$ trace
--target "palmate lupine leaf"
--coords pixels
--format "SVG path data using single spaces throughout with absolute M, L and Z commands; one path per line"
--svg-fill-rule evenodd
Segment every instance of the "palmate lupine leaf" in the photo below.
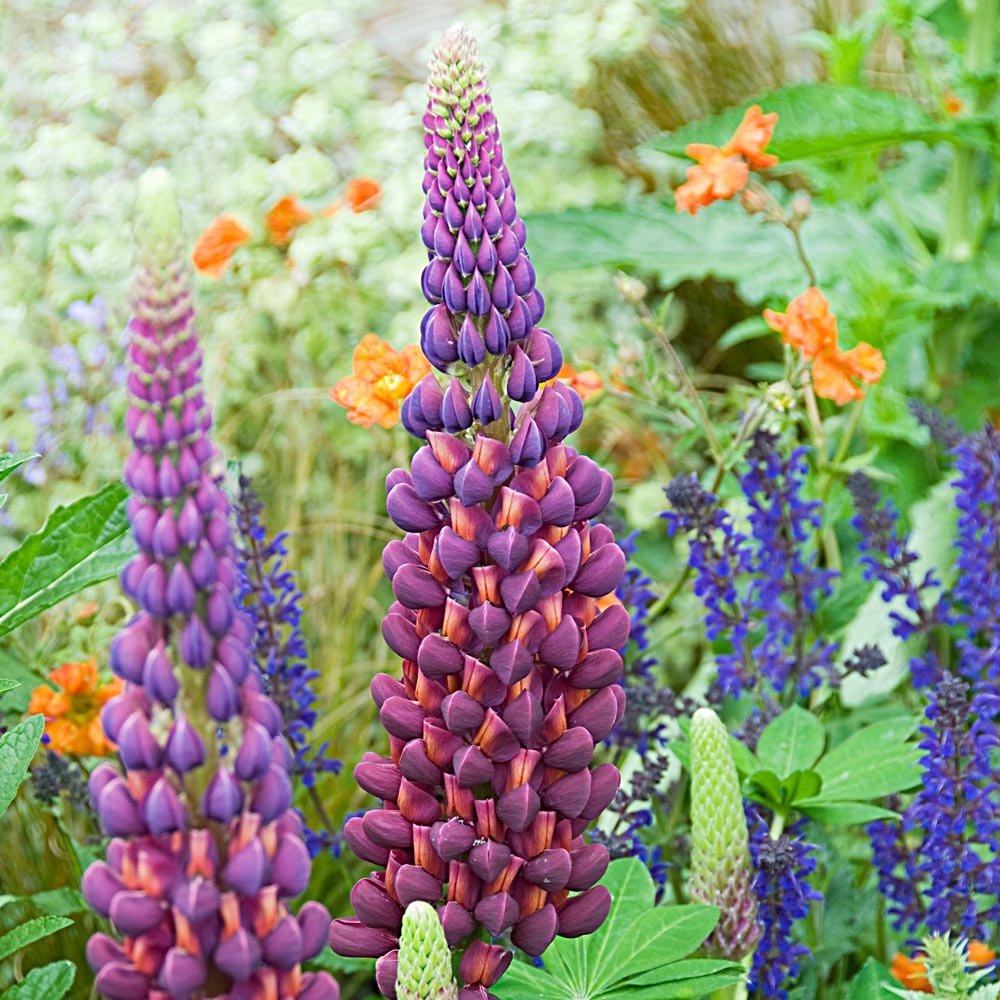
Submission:
M 718 908 L 694 905 L 654 907 L 655 887 L 647 868 L 637 858 L 625 858 L 612 862 L 602 883 L 610 890 L 613 901 L 608 918 L 599 930 L 585 938 L 571 940 L 559 939 L 544 953 L 544 969 L 516 962 L 493 989 L 501 1000 L 536 1000 L 540 997 L 591 1000 L 619 995 L 628 986 L 627 996 L 663 1000 L 698 997 L 738 982 L 744 973 L 739 964 L 718 959 L 688 959 L 712 931 L 719 917 Z

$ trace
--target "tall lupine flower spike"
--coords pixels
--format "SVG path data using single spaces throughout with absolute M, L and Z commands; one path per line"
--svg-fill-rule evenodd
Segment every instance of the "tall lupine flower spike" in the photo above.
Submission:
M 398 1000 L 456 1000 L 457 988 L 452 975 L 450 950 L 440 921 L 433 907 L 418 899 L 408 906 L 403 917 L 395 988 Z
M 166 172 L 152 169 L 141 179 L 136 232 L 138 266 L 130 330 L 127 428 L 134 446 L 125 468 L 133 535 L 139 551 L 122 573 L 122 589 L 141 609 L 110 644 L 111 667 L 126 683 L 125 692 L 107 703 L 102 716 L 107 736 L 117 744 L 125 774 L 106 763 L 94 770 L 89 784 L 104 832 L 112 837 L 105 862 L 94 862 L 83 876 L 83 892 L 90 905 L 124 937 L 124 944 L 99 933 L 88 944 L 88 960 L 97 974 L 97 990 L 108 1000 L 199 1000 L 210 997 L 256 1000 L 280 996 L 309 1000 L 339 1000 L 338 987 L 326 973 L 302 973 L 300 963 L 322 950 L 330 920 L 324 906 L 309 901 L 292 917 L 288 903 L 307 887 L 310 865 L 298 817 L 291 809 L 290 750 L 282 735 L 281 712 L 263 692 L 249 656 L 252 626 L 233 604 L 238 575 L 230 536 L 228 503 L 211 468 L 217 455 L 208 434 L 211 422 L 201 383 L 201 356 L 193 320 L 191 279 L 184 257 L 179 213 Z
M 749 837 L 738 776 L 732 756 L 727 729 L 710 708 L 700 708 L 693 715 L 690 731 L 691 761 L 691 871 L 690 894 L 693 901 L 720 907 L 720 920 L 707 943 L 708 949 L 717 956 L 739 961 L 752 952 L 762 932 L 756 919 L 757 901 L 752 886 L 754 874 L 749 851 Z
M 615 590 L 624 572 L 625 558 L 608 527 L 591 523 L 611 499 L 611 475 L 561 442 L 583 418 L 580 397 L 568 386 L 538 387 L 560 369 L 560 352 L 552 335 L 536 326 L 542 313 L 481 64 L 472 36 L 460 26 L 447 32 L 431 63 L 424 184 L 428 196 L 423 235 L 430 253 L 422 284 L 433 306 L 424 321 L 423 348 L 435 367 L 454 376 L 443 392 L 432 374 L 417 385 L 401 411 L 408 430 L 428 441 L 414 456 L 410 471 L 396 469 L 387 476 L 387 512 L 406 536 L 387 545 L 382 559 L 396 598 L 383 623 L 383 636 L 403 661 L 401 679 L 379 674 L 371 687 L 389 738 L 390 757 L 367 753 L 354 772 L 359 784 L 384 804 L 345 824 L 344 837 L 359 857 L 385 869 L 358 883 L 351 894 L 357 917 L 333 922 L 330 945 L 342 955 L 378 957 L 379 988 L 392 997 L 403 911 L 417 899 L 433 905 L 458 962 L 460 1000 L 483 1000 L 512 960 L 505 941 L 539 957 L 558 933 L 570 938 L 596 930 L 609 912 L 610 894 L 597 884 L 609 863 L 605 846 L 585 843 L 582 832 L 615 797 L 620 777 L 611 763 L 591 768 L 595 745 L 608 736 L 623 716 L 622 649 L 629 635 L 629 613 L 619 604 L 601 611 L 597 600 Z

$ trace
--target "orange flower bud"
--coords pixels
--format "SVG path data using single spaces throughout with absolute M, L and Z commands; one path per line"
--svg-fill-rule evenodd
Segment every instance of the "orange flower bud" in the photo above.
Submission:
M 198 271 L 211 277 L 218 278 L 227 268 L 235 250 L 250 240 L 250 233 L 234 215 L 220 215 L 209 224 L 198 239 L 192 255 L 192 261 Z

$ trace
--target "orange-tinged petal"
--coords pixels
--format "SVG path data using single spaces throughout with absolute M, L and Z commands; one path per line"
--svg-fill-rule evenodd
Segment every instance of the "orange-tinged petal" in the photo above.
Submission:
M 806 357 L 815 358 L 823 351 L 835 347 L 837 337 L 836 316 L 829 311 L 829 304 L 818 288 L 810 287 L 807 291 L 790 302 L 786 312 L 782 314 L 769 309 L 764 310 L 764 319 L 773 330 L 782 333 L 783 342 L 800 349 Z
M 402 357 L 391 345 L 372 334 L 366 334 L 354 351 L 352 366 L 354 375 L 372 382 L 385 375 L 400 371 L 405 366 Z
M 893 959 L 890 972 L 906 988 L 921 992 L 932 993 L 933 989 L 926 975 L 927 969 L 923 962 L 913 960 L 901 953 L 897 953 Z
M 718 200 L 728 200 L 745 187 L 749 178 L 749 169 L 746 163 L 734 156 L 728 156 L 714 147 L 691 145 L 687 150 L 706 151 L 697 164 L 687 169 L 687 181 L 675 190 L 676 211 L 688 211 L 693 215 L 702 207 L 709 205 Z
M 842 353 L 842 360 L 849 366 L 856 377 L 869 384 L 873 384 L 879 381 L 886 367 L 885 359 L 880 351 L 865 342 L 861 342 L 849 351 Z
M 87 661 L 66 663 L 49 674 L 49 679 L 61 687 L 68 695 L 91 694 L 96 690 L 99 679 L 96 662 L 92 659 Z
M 209 224 L 198 239 L 192 255 L 193 262 L 198 271 L 216 278 L 220 277 L 229 265 L 232 255 L 238 247 L 249 241 L 250 233 L 235 216 L 226 214 L 219 216 Z
M 265 218 L 265 223 L 269 237 L 274 244 L 280 247 L 286 246 L 290 243 L 293 231 L 299 226 L 309 221 L 312 217 L 311 213 L 300 205 L 294 195 L 286 195 L 277 202 L 268 212 Z
M 324 218 L 329 218 L 338 213 L 343 206 L 343 199 L 339 199 L 324 208 L 320 212 L 320 216 Z
M 401 353 L 404 364 L 404 376 L 413 386 L 431 371 L 431 367 L 419 345 L 412 344 L 404 347 Z
M 588 400 L 603 390 L 603 381 L 597 372 L 590 370 L 578 371 L 570 364 L 564 363 L 556 378 L 574 389 L 583 401 Z
M 685 151 L 686 155 L 700 164 L 704 164 L 712 160 L 718 155 L 725 155 L 720 148 L 712 144 L 698 143 L 687 144 Z
M 97 693 L 98 702 L 102 706 L 112 698 L 124 692 L 124 681 L 120 678 L 115 677 L 111 682 L 105 684 L 98 688 Z
M 982 942 L 974 940 L 969 943 L 967 954 L 968 960 L 975 965 L 984 965 L 993 961 L 996 957 L 996 952 Z
M 812 378 L 815 391 L 819 397 L 829 399 L 839 405 L 862 398 L 864 393 L 852 380 L 853 371 L 850 365 L 844 361 L 844 355 L 836 349 L 819 354 L 814 361 Z
M 943 103 L 947 113 L 954 116 L 959 114 L 962 110 L 964 105 L 961 99 L 949 89 L 944 96 Z
M 375 208 L 381 196 L 381 186 L 374 180 L 367 177 L 359 177 L 349 181 L 346 187 L 344 197 L 355 213 L 363 212 Z
M 356 347 L 352 361 L 353 375 L 340 379 L 330 391 L 330 398 L 348 409 L 348 420 L 366 427 L 376 423 L 389 429 L 398 422 L 402 403 L 417 382 L 431 370 L 418 345 L 408 345 L 400 352 L 373 334 L 367 334 Z
M 777 113 L 764 114 L 760 105 L 752 105 L 745 113 L 742 121 L 735 131 L 733 136 L 723 149 L 725 154 L 742 156 L 752 169 L 764 169 L 775 165 L 779 161 L 776 156 L 763 152 L 771 140 L 778 117 Z
M 41 714 L 48 718 L 55 718 L 64 715 L 70 710 L 71 704 L 69 696 L 62 692 L 57 692 L 46 685 L 41 685 L 33 689 L 28 708 L 29 714 Z

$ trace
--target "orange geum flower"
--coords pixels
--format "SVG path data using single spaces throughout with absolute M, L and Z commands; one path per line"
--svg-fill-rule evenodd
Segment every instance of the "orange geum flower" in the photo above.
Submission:
M 862 398 L 864 391 L 854 382 L 855 378 L 871 385 L 879 381 L 886 367 L 882 353 L 864 341 L 845 353 L 838 348 L 836 318 L 830 311 L 828 301 L 818 289 L 812 287 L 790 303 L 785 314 L 768 309 L 764 310 L 764 318 L 771 328 L 782 333 L 783 342 L 799 349 L 804 357 L 813 360 L 812 380 L 816 394 L 842 405 L 849 401 Z
M 373 334 L 367 334 L 356 347 L 353 358 L 353 375 L 341 378 L 329 393 L 333 400 L 348 409 L 348 420 L 368 428 L 374 423 L 390 429 L 399 419 L 401 404 L 417 382 L 430 372 L 430 366 L 418 345 L 408 345 L 400 352 Z
M 123 691 L 125 683 L 117 678 L 108 684 L 100 685 L 96 662 L 91 659 L 86 661 L 66 663 L 50 673 L 48 679 L 62 690 L 56 690 L 46 685 L 37 686 L 32 693 L 28 710 L 32 714 L 43 714 L 45 718 L 45 731 L 50 749 L 61 754 L 108 756 L 115 748 L 105 735 L 100 718 L 100 711 L 106 702 Z
M 218 278 L 228 268 L 234 251 L 250 240 L 250 233 L 234 215 L 223 214 L 217 217 L 203 231 L 196 244 L 192 256 L 192 260 L 197 270 L 214 278 Z
M 774 166 L 778 161 L 778 157 L 763 151 L 772 139 L 778 116 L 775 112 L 764 114 L 760 105 L 753 105 L 746 111 L 742 121 L 735 131 L 733 136 L 723 148 L 725 154 L 742 156 L 751 169 L 764 169 Z
M 326 208 L 322 210 L 321 215 L 328 218 L 333 216 L 345 205 L 350 207 L 353 212 L 360 213 L 375 208 L 381 196 L 381 188 L 377 181 L 366 177 L 353 178 L 347 183 L 344 195 Z
M 564 363 L 553 381 L 558 380 L 575 390 L 583 402 L 590 399 L 602 391 L 604 387 L 603 381 L 598 373 L 592 370 L 579 371 L 572 365 Z
M 687 169 L 687 181 L 675 190 L 676 211 L 688 211 L 694 216 L 701 207 L 709 205 L 718 200 L 728 200 L 744 188 L 749 180 L 749 168 L 743 160 L 709 144 L 689 144 L 686 149 L 687 155 L 697 160 L 697 164 Z
M 967 954 L 968 961 L 977 966 L 982 966 L 994 961 L 996 957 L 996 952 L 984 943 L 973 939 L 968 945 Z
M 811 286 L 807 291 L 790 302 L 785 314 L 766 309 L 763 314 L 766 322 L 774 330 L 782 334 L 782 341 L 801 350 L 806 358 L 815 358 L 822 351 L 836 344 L 837 335 L 836 318 L 830 311 L 828 301 L 819 289 Z
M 268 212 L 265 218 L 265 223 L 269 237 L 276 246 L 285 247 L 290 243 L 293 231 L 299 226 L 311 220 L 312 216 L 311 212 L 301 206 L 294 195 L 286 195 L 279 200 Z
M 916 960 L 924 956 L 919 955 L 912 959 L 902 953 L 896 953 L 893 959 L 890 972 L 905 987 L 911 990 L 929 993 L 934 993 L 927 975 L 926 963 Z

